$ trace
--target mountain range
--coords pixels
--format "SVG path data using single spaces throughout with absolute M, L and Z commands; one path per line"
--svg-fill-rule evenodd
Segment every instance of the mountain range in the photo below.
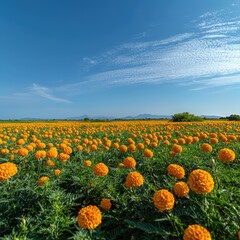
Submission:
M 138 114 L 140 115 L 132 116 L 119 117 L 109 116 L 100 115 L 94 116 L 82 115 L 77 117 L 73 117 L 57 119 L 40 118 L 36 118 L 28 117 L 17 119 L 8 119 L 9 120 L 29 121 L 46 120 L 82 120 L 86 119 L 97 120 L 132 120 L 137 119 L 135 120 L 142 119 L 171 119 L 172 117 L 172 115 L 162 115 L 144 114 Z M 217 119 L 221 118 L 221 116 L 213 115 L 201 115 L 200 117 L 207 119 Z M 2 119 L 2 120 L 6 120 L 6 119 Z

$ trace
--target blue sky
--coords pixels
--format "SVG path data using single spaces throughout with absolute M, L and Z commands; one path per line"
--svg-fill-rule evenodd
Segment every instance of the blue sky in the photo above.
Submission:
M 221 0 L 215 1 L 187 0 L 183 1 L 175 0 L 123 0 L 119 1 L 107 0 L 100 1 L 96 0 L 83 1 L 51 0 L 34 1 L 30 0 L 1 0 L 0 5 L 0 115 L 0 119 L 12 119 L 28 117 L 51 118 L 60 118 L 75 117 L 83 115 L 96 116 L 100 115 L 122 117 L 129 115 L 135 116 L 142 113 L 157 114 L 171 114 L 188 111 L 197 115 L 216 115 L 225 116 L 233 113 L 240 114 L 240 0 L 231 1 Z

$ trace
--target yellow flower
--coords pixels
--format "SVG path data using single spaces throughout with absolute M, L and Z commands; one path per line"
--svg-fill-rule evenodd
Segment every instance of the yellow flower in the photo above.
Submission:
M 167 190 L 163 189 L 154 193 L 153 200 L 154 206 L 161 211 L 170 210 L 173 208 L 175 201 L 173 194 Z
M 125 185 L 127 188 L 134 187 L 138 187 L 142 185 L 143 185 L 144 181 L 144 179 L 142 175 L 140 173 L 136 172 L 130 172 L 127 176 L 126 180 Z
M 212 239 L 210 234 L 208 230 L 199 225 L 195 224 L 196 225 L 189 225 L 186 230 L 185 228 L 183 239 L 184 240 L 210 240 Z
M 173 189 L 176 196 L 181 197 L 185 197 L 187 196 L 189 192 L 189 188 L 187 184 L 184 182 L 181 181 L 176 183 L 175 184 Z
M 110 199 L 106 198 L 103 198 L 101 201 L 100 206 L 102 209 L 107 210 L 111 209 L 112 204 L 111 203 Z
M 126 157 L 128 158 L 125 158 L 123 163 L 125 167 L 129 169 L 130 168 L 134 168 L 136 166 L 136 162 L 134 158 L 130 157 Z
M 45 183 L 50 179 L 46 176 L 42 176 L 38 181 L 38 185 L 41 186 L 45 185 Z
M 98 207 L 90 205 L 89 206 L 82 208 L 78 213 L 78 225 L 81 227 L 85 229 L 94 229 L 100 225 L 102 221 L 102 216 L 101 212 Z
M 218 153 L 219 160 L 225 162 L 230 162 L 234 160 L 235 158 L 235 152 L 233 150 L 226 148 L 222 148 L 224 149 L 221 149 Z
M 18 171 L 18 169 L 16 165 L 16 164 L 8 162 L 0 164 L 0 181 L 4 181 L 10 178 L 15 175 Z
M 188 183 L 190 187 L 190 189 L 196 193 L 200 194 L 204 194 L 208 193 L 212 191 L 214 187 L 214 181 L 210 173 L 200 169 L 198 169 L 191 172 L 188 179 Z
M 103 176 L 107 175 L 109 171 L 108 166 L 107 166 L 103 163 L 101 162 L 95 165 L 93 170 L 95 175 L 99 176 Z
M 184 178 L 185 174 L 185 172 L 184 168 L 179 165 L 175 164 L 170 164 L 169 166 L 168 164 L 167 170 L 169 175 L 177 178 L 180 179 Z

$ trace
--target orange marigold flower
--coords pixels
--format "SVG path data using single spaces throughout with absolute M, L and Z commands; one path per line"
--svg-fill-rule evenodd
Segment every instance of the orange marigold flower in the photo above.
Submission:
M 183 239 L 184 240 L 210 240 L 212 239 L 210 234 L 208 230 L 199 225 L 195 224 L 196 225 L 189 225 L 186 230 L 185 228 Z
M 113 143 L 112 147 L 116 149 L 120 148 L 119 147 L 119 145 L 116 141 L 115 143 Z
M 23 148 L 22 148 L 18 150 L 18 155 L 23 157 L 27 156 L 29 151 L 27 150 L 29 149 Z
M 132 157 L 128 157 L 126 158 L 125 158 L 123 163 L 126 168 L 134 168 L 136 166 L 136 162 L 134 158 Z
M 124 164 L 123 163 L 119 163 L 118 166 L 119 168 L 124 167 Z
M 161 211 L 170 210 L 173 208 L 175 201 L 174 197 L 172 193 L 165 189 L 163 189 L 154 193 L 153 200 L 154 206 Z
M 102 221 L 102 216 L 101 212 L 98 207 L 90 205 L 89 206 L 82 208 L 78 213 L 78 225 L 81 227 L 85 229 L 94 229 L 100 225 Z
M 136 148 L 135 144 L 130 144 L 128 150 L 129 148 L 129 152 L 134 152 Z
M 123 153 L 127 152 L 127 146 L 125 145 L 121 145 L 119 148 L 119 150 Z
M 235 152 L 233 150 L 226 148 L 221 149 L 218 153 L 218 157 L 220 161 L 226 162 L 230 162 L 234 160 L 235 158 Z
M 140 149 L 138 150 L 143 149 L 144 149 L 144 144 L 142 143 L 138 143 L 137 145 L 137 149 Z
M 146 149 L 144 152 L 144 156 L 148 158 L 152 158 L 153 157 L 153 153 L 150 149 Z
M 92 144 L 90 148 L 92 152 L 93 151 L 96 151 L 97 149 L 97 145 L 96 144 Z
M 43 177 L 39 178 L 38 183 L 39 187 L 40 186 L 46 185 L 44 184 L 50 179 L 46 176 L 41 176 Z
M 63 153 L 70 155 L 72 152 L 72 148 L 70 147 L 64 147 L 63 149 Z
M 130 172 L 127 176 L 125 183 L 125 185 L 127 188 L 134 187 L 138 187 L 142 185 L 143 185 L 144 181 L 144 179 L 142 175 L 138 172 Z
M 58 156 L 58 159 L 63 162 L 67 162 L 70 158 L 70 155 L 64 153 L 60 153 Z
M 183 138 L 179 138 L 178 142 L 180 145 L 185 144 L 185 139 Z
M 47 160 L 45 164 L 47 166 L 51 167 L 55 166 L 55 163 L 51 160 Z
M 218 143 L 218 139 L 216 138 L 211 138 L 210 141 L 211 144 L 217 144 Z
M 173 189 L 176 196 L 181 197 L 185 197 L 187 196 L 189 192 L 189 188 L 187 184 L 184 182 L 181 181 L 176 183 L 175 184 Z
M 25 143 L 24 139 L 20 139 L 17 141 L 17 145 L 23 145 Z
M 103 176 L 107 175 L 109 171 L 108 166 L 107 167 L 104 163 L 100 162 L 101 163 L 96 164 L 93 169 L 95 175 L 99 176 Z
M 185 174 L 185 171 L 183 167 L 179 165 L 175 164 L 170 164 L 169 166 L 168 164 L 167 170 L 169 175 L 177 178 L 180 179 L 184 178 Z
M 54 175 L 58 176 L 59 175 L 61 174 L 61 170 L 59 169 L 55 169 L 54 171 Z
M 4 181 L 10 178 L 15 175 L 18 171 L 17 165 L 13 163 L 9 162 L 5 162 L 7 163 L 1 163 L 0 166 L 0 181 Z
M 214 187 L 214 181 L 210 173 L 200 169 L 198 169 L 191 172 L 188 179 L 188 183 L 192 191 L 199 194 L 204 194 L 208 193 L 212 191 Z
M 110 199 L 106 198 L 103 198 L 101 201 L 100 206 L 102 209 L 107 210 L 111 209 L 112 204 L 111 203 Z
M 203 143 L 201 147 L 202 151 L 205 152 L 212 152 L 212 146 L 211 145 L 207 143 Z
M 35 156 L 34 154 L 35 159 L 44 159 L 46 156 L 46 152 L 43 150 L 38 150 L 35 154 Z
M 92 164 L 91 160 L 87 160 L 83 163 L 85 164 L 83 165 L 88 167 L 92 165 Z
M 181 146 L 177 144 L 173 144 L 172 149 L 173 152 L 177 154 L 180 154 L 182 151 L 182 146 Z
M 47 151 L 46 155 L 48 158 L 52 158 L 52 159 L 57 157 L 58 155 L 58 153 L 57 148 L 53 147 L 52 147 Z

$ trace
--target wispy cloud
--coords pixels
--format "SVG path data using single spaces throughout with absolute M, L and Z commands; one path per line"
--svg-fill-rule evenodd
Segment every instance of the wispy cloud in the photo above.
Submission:
M 218 87 L 237 84 L 240 84 L 240 17 L 230 16 L 235 14 L 219 11 L 217 12 L 207 12 L 194 21 L 190 31 L 172 36 L 166 39 L 160 39 L 152 41 L 143 41 L 145 35 L 140 39 L 120 45 L 92 59 L 85 58 L 87 62 L 93 65 L 93 74 L 86 75 L 81 81 L 74 84 L 68 84 L 59 88 L 58 91 L 66 91 L 74 93 L 78 93 L 88 88 L 93 88 L 144 83 L 157 84 L 167 82 L 171 82 L 177 84 L 189 83 L 195 90 L 199 90 L 210 87 Z
M 71 102 L 65 99 L 56 97 L 49 93 L 51 92 L 49 88 L 45 87 L 39 85 L 34 83 L 30 89 L 34 95 L 37 95 L 43 98 L 45 98 L 49 100 L 57 102 L 69 103 Z

